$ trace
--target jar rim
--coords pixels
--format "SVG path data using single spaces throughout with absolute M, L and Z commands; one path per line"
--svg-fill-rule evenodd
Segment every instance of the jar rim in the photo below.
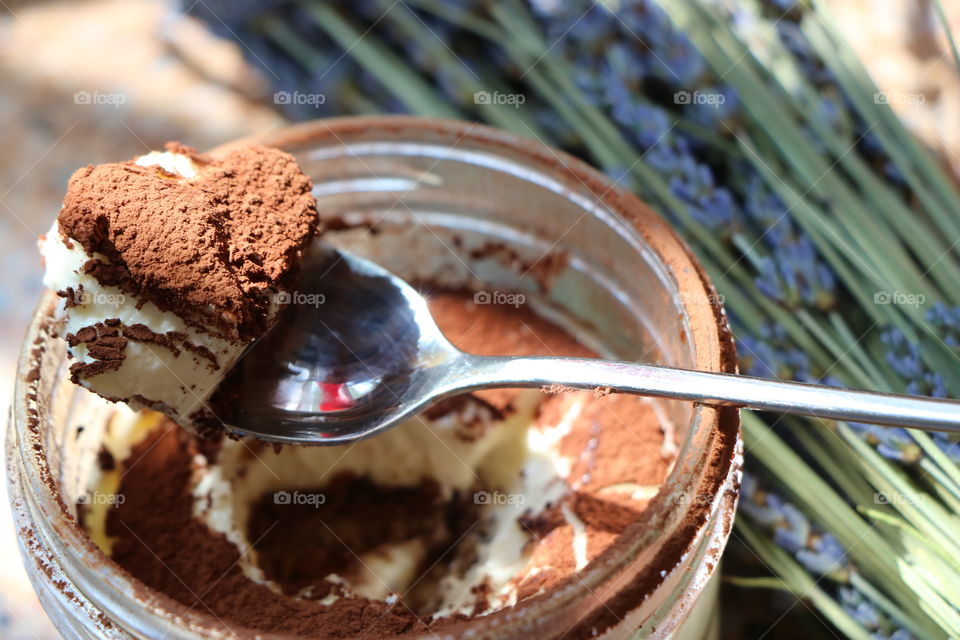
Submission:
M 488 615 L 444 626 L 443 633 L 455 635 L 468 627 L 481 633 L 519 631 L 527 618 L 541 622 L 549 616 L 569 618 L 573 603 L 587 599 L 597 591 L 614 589 L 617 597 L 596 607 L 579 624 L 615 625 L 661 585 L 667 574 L 693 548 L 711 538 L 711 553 L 716 556 L 700 577 L 704 583 L 715 570 L 730 530 L 738 496 L 742 448 L 738 409 L 694 405 L 690 431 L 709 428 L 708 450 L 698 452 L 704 465 L 695 489 L 698 495 L 711 495 L 711 500 L 680 501 L 677 496 L 692 488 L 679 475 L 679 463 L 670 473 L 661 490 L 633 525 L 599 556 L 564 585 Z M 409 116 L 357 116 L 326 119 L 297 124 L 264 136 L 227 143 L 211 152 L 214 156 L 251 141 L 292 151 L 303 150 L 324 142 L 347 145 L 350 140 L 414 137 L 463 142 L 518 159 L 578 189 L 585 189 L 630 225 L 670 273 L 683 295 L 678 303 L 688 318 L 688 338 L 697 370 L 737 373 L 734 342 L 722 307 L 702 266 L 668 223 L 642 201 L 581 160 L 528 138 L 476 123 Z M 37 403 L 40 384 L 40 368 L 57 298 L 55 293 L 46 291 L 33 317 L 18 364 L 12 413 L 17 443 L 28 483 L 43 515 L 66 545 L 89 560 L 115 567 L 84 530 L 61 495 L 46 458 Z M 162 618 L 188 621 L 191 628 L 215 628 L 217 620 L 153 590 L 121 570 L 102 573 L 113 588 L 129 594 Z M 630 584 L 610 585 L 628 563 L 637 564 L 644 551 L 648 552 L 643 566 L 637 566 Z M 675 523 L 667 539 L 640 535 L 640 531 L 671 522 Z M 724 519 L 712 534 L 708 526 L 717 513 Z M 257 634 L 264 638 L 296 638 L 285 634 Z M 648 554 L 654 544 L 665 552 Z

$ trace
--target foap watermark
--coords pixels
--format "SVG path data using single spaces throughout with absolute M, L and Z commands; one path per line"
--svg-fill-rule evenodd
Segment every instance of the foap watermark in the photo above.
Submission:
M 507 105 L 517 107 L 524 104 L 526 99 L 525 94 L 515 93 L 505 93 L 497 91 L 492 92 L 484 91 L 478 91 L 474 93 L 474 104 L 479 105 Z
M 107 493 L 93 492 L 80 495 L 77 499 L 77 503 L 81 505 L 91 506 L 98 505 L 106 505 L 112 507 L 119 507 L 125 503 L 125 494 L 113 494 Z
M 126 302 L 126 296 L 122 292 L 110 293 L 99 291 L 88 291 L 83 289 L 75 290 L 69 289 L 64 296 L 70 306 L 92 305 L 116 307 L 123 306 Z
M 321 293 L 307 293 L 294 291 L 292 292 L 280 292 L 274 295 L 274 302 L 278 305 L 296 305 L 311 306 L 317 308 L 325 304 L 326 296 Z
M 273 100 L 276 105 L 308 105 L 318 107 L 326 103 L 325 93 L 308 93 L 297 91 L 290 92 L 288 91 L 279 91 L 274 93 Z
M 899 92 L 889 92 L 877 91 L 874 95 L 873 100 L 875 104 L 884 104 L 899 105 L 904 104 L 908 105 L 913 104 L 924 104 L 926 101 L 926 96 L 921 93 Z
M 302 506 L 310 506 L 317 508 L 325 504 L 326 500 L 325 494 L 319 492 L 283 491 L 278 491 L 274 493 L 274 504 L 279 505 Z
M 479 505 L 501 505 L 520 506 L 524 504 L 526 499 L 523 494 L 506 493 L 498 491 L 489 492 L 481 490 L 474 493 L 474 504 Z
M 117 108 L 126 103 L 127 98 L 125 94 L 121 93 L 110 93 L 95 91 L 79 91 L 73 94 L 73 103 L 79 105 L 102 105 L 111 106 Z
M 884 290 L 875 292 L 874 297 L 874 304 L 884 305 L 910 306 L 917 308 L 925 304 L 926 298 L 924 294 L 895 291 L 888 291 Z
M 474 303 L 478 305 L 506 305 L 518 307 L 526 303 L 526 297 L 523 293 L 492 291 L 477 291 L 474 296 Z
M 673 99 L 675 104 L 680 105 L 699 105 L 718 106 L 723 105 L 726 101 L 726 95 L 719 92 L 713 92 L 695 91 L 691 92 L 685 91 L 679 91 L 674 93 Z
M 919 495 L 907 495 L 897 492 L 886 492 L 882 491 L 874 494 L 874 503 L 880 505 L 909 505 L 916 504 L 918 501 Z

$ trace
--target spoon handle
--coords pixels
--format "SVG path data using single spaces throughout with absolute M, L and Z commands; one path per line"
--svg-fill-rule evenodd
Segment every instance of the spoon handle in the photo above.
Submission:
M 654 365 L 593 359 L 550 357 L 492 357 L 468 355 L 460 374 L 464 376 L 468 390 L 499 387 L 543 387 L 556 384 L 577 389 L 609 388 L 613 392 L 686 400 L 716 406 L 734 406 L 830 419 L 960 433 L 960 402 L 926 397 L 881 393 L 728 374 L 687 370 Z

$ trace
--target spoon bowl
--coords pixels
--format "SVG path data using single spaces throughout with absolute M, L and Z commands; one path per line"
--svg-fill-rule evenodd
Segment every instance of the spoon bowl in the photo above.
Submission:
M 339 444 L 374 435 L 398 424 L 442 397 L 463 355 L 440 332 L 424 299 L 412 286 L 374 263 L 345 252 L 326 247 L 305 259 L 297 291 L 278 295 L 282 315 L 272 330 L 245 353 L 232 376 L 239 374 L 240 400 L 233 430 L 276 442 L 293 443 Z

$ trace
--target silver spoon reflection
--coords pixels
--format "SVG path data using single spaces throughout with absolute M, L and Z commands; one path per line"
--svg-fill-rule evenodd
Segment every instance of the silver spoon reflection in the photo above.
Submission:
M 381 433 L 440 400 L 460 393 L 496 387 L 537 388 L 555 384 L 578 389 L 608 388 L 617 392 L 876 424 L 960 432 L 960 402 L 860 391 L 726 374 L 685 370 L 654 365 L 583 358 L 480 356 L 460 352 L 442 334 L 433 319 L 424 298 L 406 282 L 372 262 L 336 249 L 306 260 L 300 284 L 273 330 L 248 350 L 229 377 L 236 404 L 230 429 L 271 441 L 298 444 L 342 444 Z

